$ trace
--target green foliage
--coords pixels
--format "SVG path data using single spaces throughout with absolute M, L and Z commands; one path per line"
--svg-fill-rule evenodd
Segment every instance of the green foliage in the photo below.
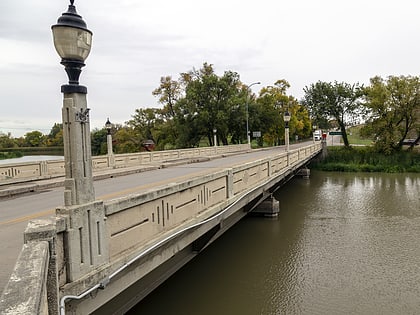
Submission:
M 107 132 L 105 128 L 101 129 L 96 129 L 92 130 L 91 135 L 91 149 L 92 155 L 99 155 L 106 154 L 107 152 L 107 142 L 106 136 L 107 138 Z
M 362 113 L 361 99 L 363 96 L 363 88 L 357 83 L 352 85 L 343 82 L 339 83 L 336 81 L 332 83 L 318 81 L 318 82 L 309 86 L 304 88 L 305 95 L 304 96 L 303 103 L 308 109 L 315 124 L 322 128 L 328 128 L 331 126 L 323 126 L 326 120 L 334 119 L 338 125 L 342 135 L 345 146 L 349 146 L 346 129 L 346 125 Z
M 47 135 L 46 144 L 48 146 L 63 146 L 63 127 L 62 123 L 55 123 L 52 128 L 48 136 Z
M 375 146 L 377 150 L 386 154 L 391 154 L 402 149 L 403 144 L 403 140 L 409 136 L 420 139 L 420 81 L 419 77 L 405 76 L 389 76 L 387 81 L 378 76 L 370 79 L 370 86 L 365 88 L 366 98 L 365 106 L 369 109 L 369 113 L 366 125 L 361 131 L 363 135 L 372 137 L 376 139 Z
M 16 151 L 12 152 L 0 152 L 0 160 L 15 158 L 22 157 L 23 155 L 23 153 L 19 151 Z
M 255 117 L 255 123 L 252 123 L 254 130 L 261 131 L 263 141 L 272 145 L 284 143 L 284 131 L 285 125 L 283 116 L 286 111 L 290 111 L 291 119 L 289 123 L 289 130 L 290 136 L 293 140 L 297 136 L 301 139 L 310 137 L 311 133 L 311 124 L 308 111 L 305 107 L 301 105 L 291 96 L 287 96 L 286 92 L 290 85 L 286 80 L 277 80 L 273 86 L 268 86 L 261 89 L 260 94 L 256 102 L 255 111 L 251 113 L 250 117 Z M 260 143 L 261 147 L 264 144 Z
M 0 132 L 0 149 L 11 148 L 16 147 L 17 145 L 13 138 L 12 138 L 10 133 L 6 134 Z
M 46 137 L 39 131 L 32 131 L 27 133 L 26 133 L 24 137 L 25 139 L 25 145 L 31 147 L 39 147 L 44 145 L 46 141 Z
M 386 172 L 390 173 L 403 172 L 420 172 L 420 154 L 415 152 L 397 152 L 391 155 L 387 155 L 377 152 L 373 147 L 329 147 L 327 157 L 321 162 L 314 164 L 315 168 L 327 171 L 358 172 Z

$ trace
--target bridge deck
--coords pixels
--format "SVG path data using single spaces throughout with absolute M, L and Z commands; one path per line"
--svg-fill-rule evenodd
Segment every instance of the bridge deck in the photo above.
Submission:
M 274 148 L 266 151 L 255 151 L 251 153 L 232 156 L 228 158 L 158 170 L 116 178 L 110 178 L 95 183 L 95 190 L 101 194 L 98 198 L 104 200 L 79 209 L 63 209 L 58 212 L 65 216 L 56 223 L 57 239 L 67 230 L 67 251 L 57 255 L 76 255 L 69 261 L 77 261 L 73 264 L 63 264 L 63 257 L 56 258 L 62 260 L 60 268 L 67 269 L 65 277 L 60 279 L 63 294 L 80 294 L 88 283 L 96 283 L 95 277 L 88 276 L 97 268 L 101 277 L 121 267 L 121 255 L 136 256 L 140 245 L 145 247 L 149 240 L 157 236 L 162 237 L 174 229 L 183 229 L 182 225 L 191 218 L 208 217 L 218 212 L 233 202 L 253 185 L 264 182 L 269 183 L 271 174 L 288 172 L 297 165 L 316 152 L 311 149 L 297 150 L 289 155 L 285 155 L 284 148 Z M 44 209 L 49 207 L 46 192 L 9 200 L 1 200 L 0 205 L 4 205 L 13 211 L 10 201 L 15 201 L 14 207 L 19 207 L 19 200 L 27 198 L 35 205 L 34 199 L 42 200 Z M 184 239 L 185 246 L 212 230 L 220 221 L 208 225 L 200 231 L 195 231 Z M 234 213 L 263 191 L 261 190 L 251 197 L 245 198 L 225 219 Z M 87 224 L 78 213 L 87 210 L 89 218 L 96 225 Z M 2 221 L 1 225 L 10 225 L 24 218 L 18 218 Z M 145 225 L 133 223 L 133 218 L 143 218 Z M 178 210 L 174 216 L 170 215 L 170 203 Z M 92 241 L 92 235 L 101 239 L 96 246 Z M 89 231 L 87 237 L 77 238 L 85 231 Z M 61 189 L 52 189 L 53 194 L 60 194 Z M 161 252 L 160 256 L 173 256 L 170 251 L 165 254 Z M 111 291 L 120 292 L 121 288 L 114 287 Z M 255 160 L 267 159 L 261 163 L 255 163 Z M 86 259 L 90 259 L 90 265 L 86 267 Z M 86 309 L 93 310 L 94 306 L 88 305 Z M 279 156 L 268 160 L 266 156 Z M 158 210 L 150 212 L 151 206 Z M 187 178 L 198 178 L 193 182 Z M 138 244 L 129 242 L 137 239 Z M 53 202 L 57 205 L 56 199 L 50 198 Z M 160 186 L 159 190 L 155 190 L 156 185 Z M 102 220 L 107 216 L 107 223 Z M 118 197 L 112 201 L 105 200 Z M 99 250 L 100 255 L 93 253 Z M 236 171 L 231 172 L 233 166 Z M 138 226 L 143 226 L 139 231 Z M 35 217 L 36 213 L 29 217 Z M 86 241 L 86 245 L 80 245 Z M 82 264 L 76 263 L 81 260 Z M 99 229 L 103 226 L 104 230 Z

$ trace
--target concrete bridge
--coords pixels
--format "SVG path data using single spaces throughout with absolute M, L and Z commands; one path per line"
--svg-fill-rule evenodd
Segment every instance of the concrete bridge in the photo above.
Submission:
M 142 190 L 112 199 L 92 201 L 58 208 L 54 217 L 48 220 L 36 220 L 29 223 L 24 234 L 24 244 L 12 275 L 1 297 L 0 314 L 99 314 L 122 313 L 133 306 L 228 229 L 251 211 L 274 216 L 278 210 L 278 205 L 272 198 L 272 193 L 283 183 L 298 173 L 313 158 L 321 152 L 321 143 L 308 143 L 293 147 L 287 152 L 281 147 L 252 152 L 239 150 L 241 159 L 223 159 L 218 167 L 205 166 L 198 172 L 179 177 L 172 182 L 168 173 L 168 182 L 144 185 Z M 114 167 L 107 166 L 104 170 L 115 171 Z

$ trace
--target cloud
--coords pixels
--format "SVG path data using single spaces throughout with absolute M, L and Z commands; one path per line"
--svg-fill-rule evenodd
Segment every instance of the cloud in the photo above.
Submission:
M 263 0 L 258 2 L 247 0 L 216 0 L 209 2 L 190 0 L 169 1 L 165 0 L 143 1 L 131 0 L 109 1 L 76 1 L 75 6 L 93 33 L 93 48 L 80 77 L 81 84 L 88 86 L 88 101 L 91 108 L 92 127 L 102 127 L 107 117 L 116 123 L 125 123 L 138 107 L 155 107 L 159 105 L 151 93 L 159 84 L 161 76 L 170 75 L 177 79 L 179 74 L 201 66 L 205 62 L 212 63 L 218 73 L 230 70 L 238 72 L 244 84 L 261 80 L 262 86 L 252 87 L 255 91 L 280 79 L 287 79 L 291 85 L 289 93 L 298 98 L 302 96 L 304 87 L 319 80 L 367 83 L 374 75 L 418 75 L 420 68 L 418 61 L 420 46 L 416 40 L 420 22 L 417 16 L 420 4 L 413 0 L 405 0 L 401 3 L 388 0 L 353 1 L 319 0 L 283 1 Z M 2 49 L 0 56 L 0 93 L 2 100 L 0 116 L 3 121 L 20 121 L 47 130 L 61 120 L 61 101 L 60 85 L 66 83 L 67 78 L 52 44 L 51 26 L 67 8 L 68 2 L 45 0 L 30 1 L 0 0 L 0 45 Z M 34 116 L 44 122 L 42 126 L 34 123 Z

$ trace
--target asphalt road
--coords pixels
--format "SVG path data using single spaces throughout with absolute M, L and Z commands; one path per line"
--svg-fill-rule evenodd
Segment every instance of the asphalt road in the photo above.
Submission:
M 35 193 L 23 195 L 10 199 L 0 200 L 0 249 L 1 257 L 0 280 L 0 288 L 3 290 L 11 274 L 23 244 L 23 232 L 30 220 L 49 217 L 55 214 L 55 208 L 63 205 L 63 186 Z M 134 193 L 138 193 L 154 187 L 180 181 L 184 179 L 201 175 L 230 167 L 234 165 L 242 164 L 285 151 L 284 147 L 277 147 L 267 150 L 255 150 L 248 153 L 220 158 L 205 162 L 189 164 L 144 172 L 96 181 L 94 183 L 96 199 L 101 200 L 106 200 Z M 309 144 L 309 142 L 292 145 L 290 149 Z

